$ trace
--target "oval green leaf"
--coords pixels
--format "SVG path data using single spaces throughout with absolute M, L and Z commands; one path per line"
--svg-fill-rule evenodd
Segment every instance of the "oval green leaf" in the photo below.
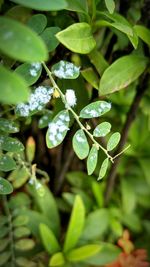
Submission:
M 8 70 L 2 66 L 0 66 L 0 79 L 1 83 L 0 98 L 0 102 L 4 103 L 5 104 L 16 104 L 22 101 L 26 101 L 28 99 L 29 93 L 29 91 L 26 82 L 17 74 Z
M 101 123 L 94 129 L 93 136 L 98 137 L 104 137 L 105 136 L 110 132 L 111 128 L 111 124 L 108 122 L 103 122 Z
M 41 38 L 34 32 L 28 27 L 24 25 L 19 22 L 9 18 L 4 17 L 0 17 L 0 26 L 1 24 L 0 33 L 0 48 L 1 52 L 2 52 L 12 58 L 22 61 L 32 62 L 37 61 L 43 61 L 47 60 L 48 56 L 47 50 L 45 45 Z
M 125 56 L 120 58 L 117 60 L 105 70 L 100 81 L 99 91 L 101 96 L 102 95 L 109 94 L 119 90 L 126 87 L 140 76 L 144 71 L 146 67 L 147 63 L 147 59 L 144 57 L 133 55 L 128 55 L 130 56 Z
M 0 136 L 1 143 L 0 144 L 1 149 L 6 150 L 4 151 L 15 152 L 20 152 L 24 150 L 24 146 L 23 145 L 20 141 L 15 138 L 14 138 L 7 136 Z
M 98 209 L 89 213 L 86 219 L 85 226 L 82 234 L 81 239 L 85 240 L 89 242 L 89 240 L 96 240 L 100 239 L 102 235 L 108 231 L 109 225 L 109 212 L 106 210 L 108 209 L 100 208 L 102 209 Z M 95 183 L 99 186 L 97 182 Z M 100 224 L 100 228 L 99 226 Z
M 59 62 L 54 65 L 53 64 L 52 70 L 53 74 L 57 77 L 61 79 L 63 78 L 64 79 L 75 79 L 79 76 L 80 72 L 79 70 L 80 68 L 76 66 L 72 63 L 65 61 L 61 61 Z
M 13 188 L 10 182 L 5 179 L 0 177 L 0 194 L 3 195 L 9 194 L 13 192 Z
M 140 25 L 135 25 L 134 28 L 139 38 L 141 38 L 146 44 L 150 46 L 150 30 L 144 26 Z
M 76 154 L 81 160 L 87 157 L 89 152 L 89 145 L 85 134 L 83 130 L 79 129 L 81 130 L 78 130 L 75 134 L 73 138 L 73 148 Z
M 9 133 L 14 133 L 19 132 L 19 130 L 18 123 L 14 122 L 14 121 L 3 118 L 0 118 L 0 127 L 1 131 L 3 131 Z
M 35 241 L 31 239 L 27 238 L 22 238 L 24 239 L 21 239 L 15 242 L 15 246 L 14 244 L 16 250 L 23 251 L 25 251 L 33 249 L 35 245 Z
M 120 140 L 121 136 L 119 132 L 117 132 L 113 134 L 112 135 L 108 141 L 107 146 L 107 150 L 110 151 L 114 149 L 118 144 Z
M 57 39 L 65 46 L 70 50 L 74 52 L 83 54 L 87 54 L 91 51 L 92 51 L 96 44 L 95 40 L 93 37 L 91 27 L 90 25 L 84 22 L 80 22 L 82 23 L 76 23 L 70 26 L 64 30 L 56 34 Z
M 105 176 L 108 166 L 109 161 L 107 157 L 103 162 L 100 169 L 99 174 L 99 176 L 97 180 L 99 181 L 100 180 Z
M 0 266 L 6 266 L 7 262 L 11 256 L 11 252 L 10 251 L 6 251 L 0 254 Z
M 65 137 L 67 132 L 70 129 L 68 128 L 70 119 L 69 116 L 69 112 L 66 110 L 62 110 L 64 111 L 59 112 L 54 118 L 49 125 L 49 127 L 46 136 L 46 140 L 47 146 L 48 148 L 52 148 L 57 146 L 62 142 Z
M 110 110 L 111 108 L 111 104 L 104 101 L 97 101 L 95 102 L 94 102 L 88 105 L 81 110 L 80 115 L 81 118 L 93 118 L 98 117 L 104 114 Z
M 114 14 L 113 13 L 115 9 L 115 2 L 112 0 L 105 0 L 105 4 L 110 14 Z
M 52 1 L 44 0 L 40 1 L 42 0 L 11 0 L 11 1 L 21 5 L 27 7 L 37 10 L 46 11 L 54 11 L 63 9 L 67 7 L 67 2 L 64 0 L 58 0 Z
M 0 158 L 0 170 L 6 172 L 12 170 L 16 168 L 16 164 L 14 160 L 9 156 L 5 154 L 6 155 L 1 155 Z
M 18 239 L 19 238 L 25 237 L 30 235 L 31 233 L 30 229 L 26 227 L 22 227 L 24 226 L 20 227 L 19 227 L 14 230 L 14 237 Z
M 35 15 L 34 15 L 28 20 L 27 25 L 38 34 L 42 33 L 45 28 L 47 24 L 47 19 L 45 15 L 41 14 L 37 14 Z
M 16 74 L 17 73 L 24 78 L 24 79 L 28 85 L 29 86 L 35 83 L 39 78 L 41 74 L 42 69 L 42 65 L 39 63 L 24 63 L 20 65 L 15 69 Z
M 96 167 L 98 158 L 98 151 L 96 147 L 96 146 L 93 145 L 88 156 L 87 163 L 87 167 L 88 175 L 91 175 L 94 171 Z
M 73 209 L 71 214 L 71 218 L 70 219 L 69 224 L 66 235 L 64 245 L 64 252 L 66 252 L 74 248 L 76 245 L 82 232 L 84 226 L 85 216 L 85 210 L 81 197 L 77 195 L 75 199 Z
M 40 234 L 45 248 L 49 254 L 53 254 L 57 252 L 61 249 L 57 240 L 54 234 L 50 228 L 44 224 L 40 224 Z
M 66 254 L 66 258 L 71 262 L 74 262 L 83 261 L 88 258 L 93 256 L 99 252 L 101 248 L 100 245 L 94 244 L 88 244 L 90 245 L 86 245 L 73 250 L 72 250 Z
M 41 36 L 41 37 L 45 43 L 47 47 L 48 51 L 49 52 L 50 52 L 54 51 L 57 46 L 59 45 L 59 41 L 57 39 L 55 35 L 61 30 L 59 27 L 49 27 L 45 29 L 40 36 Z
M 49 266 L 54 266 L 52 267 L 59 266 L 64 266 L 65 260 L 62 252 L 57 252 L 59 253 L 54 254 L 51 258 L 49 262 Z

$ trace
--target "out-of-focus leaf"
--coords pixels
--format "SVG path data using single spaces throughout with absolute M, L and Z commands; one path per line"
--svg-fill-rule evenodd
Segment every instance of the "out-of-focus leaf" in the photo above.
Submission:
M 41 0 L 35 0 L 37 1 L 33 0 L 11 0 L 11 1 L 21 5 L 27 7 L 37 10 L 46 11 L 54 11 L 63 9 L 67 7 L 67 2 L 64 0 L 58 0 L 52 1 L 42 0 L 42 3 Z
M 107 210 L 105 209 L 99 209 L 95 211 L 90 213 L 89 214 L 86 219 L 85 226 L 82 234 L 82 238 L 86 240 L 93 240 L 98 239 L 105 233 L 108 228 L 109 224 L 109 214 Z
M 99 252 L 101 248 L 100 245 L 92 244 L 88 244 L 90 245 L 86 245 L 72 250 L 66 254 L 67 259 L 71 262 L 74 262 L 83 261 L 88 258 L 93 256 Z
M 45 44 L 39 36 L 29 28 L 21 23 L 9 18 L 5 17 L 1 17 L 0 20 L 1 27 L 0 30 L 0 40 L 1 38 L 0 46 L 0 50 L 7 55 L 15 59 L 17 59 L 21 61 L 33 62 L 44 61 L 46 60 L 48 56 Z
M 28 20 L 27 25 L 38 34 L 40 34 L 45 28 L 47 24 L 47 19 L 45 15 L 41 14 L 37 14 L 35 15 L 34 15 Z
M 9 194 L 13 192 L 13 188 L 11 184 L 8 180 L 5 179 L 0 177 L 0 195 L 3 194 L 4 195 Z
M 0 77 L 1 83 L 0 98 L 0 102 L 1 102 L 5 104 L 16 104 L 23 101 L 27 101 L 27 100 L 29 96 L 29 91 L 28 87 L 26 83 L 19 75 L 8 70 L 2 66 L 0 66 Z
M 49 228 L 44 224 L 40 224 L 40 234 L 45 248 L 48 252 L 49 254 L 53 254 L 57 252 L 61 249 L 57 240 L 54 234 L 50 228 Z
M 137 34 L 146 44 L 150 46 L 150 30 L 144 26 L 142 25 L 135 25 L 134 28 Z
M 55 36 L 61 29 L 58 27 L 49 27 L 45 29 L 40 36 L 41 36 L 41 37 L 45 43 L 49 52 L 51 52 L 56 49 L 57 45 L 58 47 L 59 42 Z
M 104 72 L 100 81 L 100 85 L 99 89 L 100 95 L 103 95 L 112 93 L 126 87 L 132 82 L 138 78 L 144 71 L 146 67 L 147 63 L 147 59 L 144 57 L 133 55 L 127 55 L 129 56 L 124 56 L 118 59 L 111 65 Z
M 99 88 L 98 83 L 99 85 L 99 81 L 98 77 L 95 72 L 93 68 L 88 68 L 82 71 L 81 72 L 82 75 L 86 81 L 90 84 L 96 89 L 97 89 Z
M 78 196 L 76 196 L 74 203 L 73 209 L 71 214 L 71 218 L 70 219 L 69 224 L 66 235 L 64 245 L 64 252 L 66 252 L 70 250 L 75 247 L 81 235 L 83 229 L 85 218 L 85 211 L 83 203 L 80 197 Z

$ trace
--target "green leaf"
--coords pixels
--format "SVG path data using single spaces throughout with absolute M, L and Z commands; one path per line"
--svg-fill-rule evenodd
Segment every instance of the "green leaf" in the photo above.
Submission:
M 35 262 L 31 261 L 30 259 L 28 260 L 27 258 L 21 257 L 17 257 L 16 256 L 15 261 L 17 265 L 17 266 L 24 267 L 28 266 L 29 267 L 35 267 Z M 41 266 L 43 267 L 43 265 Z
M 0 254 L 0 266 L 4 266 L 4 263 L 5 265 L 11 256 L 11 252 L 10 251 L 6 251 Z
M 100 245 L 92 244 L 88 244 L 90 245 L 86 245 L 72 250 L 66 254 L 66 257 L 70 262 L 74 262 L 83 261 L 88 258 L 93 256 L 99 252 L 101 248 Z
M 93 195 L 99 208 L 102 208 L 104 205 L 104 194 L 103 190 L 104 191 L 100 184 L 97 183 L 97 181 L 93 181 L 92 184 L 92 189 Z
M 130 213 L 134 212 L 134 208 L 135 210 L 137 200 L 136 195 L 136 191 L 133 191 L 133 188 L 131 183 L 129 182 L 131 181 L 124 178 L 122 179 L 121 180 L 121 186 L 122 202 L 122 207 L 124 212 L 126 213 Z
M 65 260 L 62 252 L 57 252 L 59 253 L 54 254 L 51 258 L 49 262 L 49 266 L 60 266 L 60 267 L 64 265 L 65 264 Z
M 74 248 L 76 245 L 80 237 L 84 226 L 85 216 L 85 209 L 81 197 L 77 195 L 75 199 L 73 209 L 71 214 L 71 218 L 70 219 L 69 224 L 66 235 L 64 245 L 64 252 L 66 252 Z
M 3 131 L 9 133 L 15 133 L 19 132 L 19 130 L 18 123 L 17 123 L 13 121 L 8 119 L 0 118 L 0 127 L 1 131 Z
M 14 230 L 14 237 L 18 239 L 19 238 L 25 237 L 30 235 L 31 233 L 29 228 L 25 227 L 21 226 L 23 227 L 19 227 Z
M 65 46 L 71 51 L 83 54 L 87 54 L 91 51 L 92 51 L 96 44 L 96 43 L 93 37 L 91 27 L 90 25 L 84 22 L 80 23 L 76 23 L 70 26 L 64 30 L 56 34 L 57 39 Z
M 22 226 L 27 225 L 28 221 L 29 221 L 29 217 L 25 215 L 18 215 L 13 221 L 13 225 L 14 227 L 18 227 Z
M 112 27 L 126 34 L 130 40 L 130 37 L 133 37 L 133 30 L 130 25 L 123 24 L 119 22 L 111 22 L 104 20 L 100 20 L 96 22 L 96 26 L 100 26 L 98 27 L 105 26 Z
M 0 66 L 0 76 L 1 84 L 0 97 L 0 101 L 5 104 L 16 104 L 20 102 L 27 101 L 29 95 L 29 91 L 26 82 L 18 75 L 8 70 L 2 66 Z
M 45 15 L 41 14 L 35 14 L 37 15 L 33 15 L 32 18 L 31 16 L 27 23 L 28 26 L 38 34 L 42 33 L 45 28 L 47 24 L 47 19 Z
M 48 148 L 52 148 L 57 146 L 62 142 L 66 135 L 69 128 L 68 129 L 70 119 L 69 116 L 69 112 L 66 110 L 62 110 L 64 111 L 59 112 L 54 118 L 49 125 L 49 127 L 46 136 L 46 140 L 47 146 Z
M 98 151 L 96 147 L 96 146 L 93 145 L 88 156 L 87 163 L 88 176 L 89 175 L 91 175 L 94 171 L 96 167 L 98 158 Z
M 57 240 L 54 234 L 50 228 L 46 225 L 44 224 L 40 224 L 40 233 L 42 240 L 43 243 L 45 248 L 49 254 L 53 254 L 57 252 L 61 249 Z
M 93 118 L 98 117 L 104 114 L 110 110 L 111 108 L 111 104 L 104 101 L 97 101 L 95 102 L 94 102 L 88 105 L 81 110 L 80 115 L 81 118 Z
M 9 238 L 4 238 L 6 239 L 1 239 L 0 242 L 0 252 L 4 251 L 8 245 L 10 241 Z
M 96 255 L 86 260 L 86 263 L 91 265 L 98 266 L 104 266 L 113 262 L 116 261 L 116 260 L 121 252 L 121 251 L 118 247 L 108 243 L 100 243 L 101 248 L 100 252 Z
M 72 63 L 66 61 L 62 61 L 61 59 L 61 61 L 57 63 L 54 65 L 53 65 L 52 69 L 52 73 L 57 77 L 61 79 L 63 78 L 64 79 L 75 79 L 79 76 L 80 72 L 79 70 L 80 68 L 76 66 Z
M 147 63 L 147 59 L 144 57 L 133 55 L 127 55 L 129 56 L 124 56 L 115 61 L 114 63 L 107 68 L 103 74 L 101 79 L 99 89 L 100 95 L 103 95 L 112 93 L 126 87 L 139 77 L 144 71 L 146 67 Z
M 81 238 L 84 240 L 96 240 L 100 238 L 108 229 L 109 225 L 109 214 L 107 210 L 108 209 L 97 209 L 97 210 L 90 213 L 88 215 L 86 219 L 84 230 L 83 230 Z
M 100 180 L 105 176 L 108 166 L 109 161 L 107 157 L 103 162 L 100 169 L 99 174 L 99 176 L 97 180 L 99 181 Z
M 7 136 L 1 136 L 0 134 L 0 141 L 1 139 L 0 148 L 6 151 L 13 152 L 20 152 L 24 150 L 24 146 L 23 145 L 20 141 L 15 138 L 14 138 Z
M 58 27 L 49 27 L 45 29 L 40 36 L 41 36 L 41 37 L 45 43 L 47 47 L 49 53 L 50 52 L 51 52 L 55 50 L 55 49 L 59 44 L 59 42 L 55 36 L 61 29 Z
M 37 61 L 43 61 L 47 60 L 48 56 L 45 44 L 44 43 L 40 37 L 38 37 L 36 33 L 31 30 L 31 29 L 24 25 L 19 22 L 9 18 L 3 17 L 1 17 L 0 20 L 1 27 L 0 30 L 0 50 L 5 54 L 15 59 L 22 61 L 32 62 Z
M 112 134 L 109 140 L 108 141 L 107 146 L 107 150 L 110 151 L 114 149 L 118 144 L 120 140 L 121 136 L 119 132 L 115 132 L 117 133 Z
M 41 0 L 11 0 L 13 2 L 21 5 L 27 7 L 37 10 L 46 11 L 54 11 L 63 9 L 67 7 L 67 2 L 64 0 L 58 0 L 52 1 L 42 0 L 42 3 Z
M 56 201 L 53 195 L 49 189 L 48 187 L 43 185 L 44 189 L 44 194 L 40 198 L 37 192 L 37 191 L 33 185 L 32 190 L 31 192 L 31 186 L 30 189 L 30 193 L 31 193 L 35 203 L 36 203 L 41 213 L 41 215 L 44 215 L 47 220 L 45 222 L 44 217 L 42 221 L 42 219 L 38 213 L 34 212 L 34 215 L 32 216 L 33 209 L 31 212 L 31 214 L 29 212 L 29 216 L 30 218 L 30 214 L 33 218 L 34 219 L 30 219 L 32 224 L 32 221 L 37 221 L 38 225 L 33 225 L 33 228 L 32 228 L 36 233 L 36 227 L 39 227 L 39 224 L 42 223 L 46 224 L 54 233 L 58 238 L 60 230 L 60 225 L 58 209 L 57 206 Z M 44 204 L 47 203 L 46 205 Z M 50 211 L 52 212 L 49 212 Z
M 111 124 L 108 122 L 103 122 L 101 123 L 94 129 L 93 136 L 98 137 L 104 137 L 105 136 L 110 132 L 111 128 Z
M 140 25 L 135 25 L 134 28 L 139 38 L 141 38 L 146 44 L 150 46 L 150 30 L 144 26 Z
M 83 159 L 87 157 L 89 152 L 89 145 L 85 134 L 83 130 L 81 130 L 81 129 L 77 131 L 73 137 L 73 148 L 78 157 L 82 160 Z
M 88 68 L 82 71 L 81 72 L 82 75 L 88 83 L 90 83 L 92 86 L 93 87 L 96 89 L 100 88 L 99 87 L 99 79 L 97 75 L 96 74 L 96 73 L 93 68 Z
M 2 226 L 0 229 L 0 239 L 6 237 L 4 236 L 8 236 L 9 230 L 10 229 L 6 226 Z
M 16 74 L 17 73 L 24 78 L 24 79 L 28 85 L 29 86 L 35 83 L 39 78 L 41 74 L 42 70 L 42 65 L 39 63 L 24 63 L 20 65 L 15 69 Z
M 5 194 L 9 194 L 13 192 L 13 188 L 10 182 L 5 179 L 0 177 L 0 194 L 7 195 Z
M 87 1 L 85 0 L 67 0 L 67 2 L 68 4 L 66 9 L 72 11 L 74 11 L 84 13 L 88 12 L 88 8 Z
M 103 55 L 98 50 L 94 49 L 94 51 L 93 49 L 89 55 L 88 55 L 92 64 L 93 64 L 100 76 L 101 75 L 102 75 L 105 70 L 109 65 L 107 61 L 105 59 Z
M 20 167 L 22 168 L 18 168 L 12 172 L 11 173 L 9 177 L 8 176 L 8 180 L 12 182 L 14 188 L 18 188 L 22 186 L 28 179 L 30 177 L 30 173 L 28 171 L 25 167 Z
M 38 126 L 40 129 L 47 127 L 50 122 L 51 120 L 52 122 L 52 118 L 53 112 L 49 110 L 45 110 L 44 113 L 44 115 L 39 119 Z
M 31 240 L 33 239 L 26 238 L 22 238 L 24 239 L 21 239 L 15 242 L 15 246 L 14 244 L 16 250 L 24 251 L 28 250 L 33 249 L 35 245 L 35 241 Z
M 133 32 L 134 32 L 132 25 L 131 25 L 126 18 L 121 15 L 117 13 L 110 14 L 109 12 L 99 12 L 99 14 L 103 16 L 109 20 L 107 21 L 103 21 L 105 22 L 103 23 L 108 22 L 108 26 L 111 26 L 125 33 L 129 38 L 129 36 L 133 36 Z M 111 19 L 111 23 L 110 21 Z
M 11 157 L 6 154 L 5 155 L 1 155 L 0 158 L 0 170 L 6 172 L 12 170 L 16 168 L 16 164 L 15 162 Z
M 105 4 L 110 14 L 112 14 L 114 12 L 115 8 L 115 2 L 112 0 L 105 0 Z

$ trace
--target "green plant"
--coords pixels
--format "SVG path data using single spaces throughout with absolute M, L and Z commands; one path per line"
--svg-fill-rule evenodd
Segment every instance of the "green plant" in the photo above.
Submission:
M 130 229 L 134 236 L 135 245 L 149 250 L 149 238 L 150 234 L 149 213 L 150 182 L 149 175 L 149 125 L 150 112 L 149 105 L 149 48 L 150 44 L 149 17 L 149 4 L 147 0 L 143 1 L 137 0 L 133 1 L 107 0 L 60 0 L 52 1 L 16 0 L 6 1 L 0 0 L 1 15 L 0 20 L 0 51 L 1 55 L 0 70 L 0 181 L 0 198 L 2 202 L 2 212 L 8 219 L 13 212 L 9 206 L 9 201 L 20 193 L 24 193 L 32 199 L 30 208 L 22 210 L 28 217 L 28 227 L 32 233 L 30 240 L 33 240 L 41 253 L 41 242 L 39 234 L 39 224 L 42 223 L 44 231 L 51 231 L 58 241 L 61 229 L 63 237 L 67 236 L 65 223 L 64 228 L 60 229 L 60 219 L 68 216 L 66 212 L 70 213 L 77 195 L 84 205 L 87 221 L 81 235 L 85 243 L 80 245 L 88 245 L 95 242 L 103 241 L 115 243 L 122 233 L 124 226 Z M 36 264 L 43 266 L 47 260 L 45 251 L 43 258 L 36 258 L 38 253 L 34 252 L 30 258 L 31 266 Z M 92 260 L 73 265 L 100 264 L 99 254 Z M 94 217 L 101 221 L 101 231 L 97 231 L 98 225 L 93 230 Z M 6 238 L 11 235 L 11 228 L 8 221 L 4 224 L 7 229 Z M 9 252 L 8 264 L 14 264 L 13 253 Z M 20 264 L 28 265 L 28 253 L 20 256 L 26 261 Z M 51 187 L 52 194 L 45 188 L 45 182 Z M 64 237 L 62 242 L 57 242 L 63 251 Z M 59 215 L 56 206 L 55 199 L 61 211 Z M 106 259 L 109 250 L 105 249 L 104 254 Z M 93 229 L 90 235 L 87 228 Z M 101 265 L 107 263 L 101 260 Z M 55 213 L 49 214 L 51 209 Z

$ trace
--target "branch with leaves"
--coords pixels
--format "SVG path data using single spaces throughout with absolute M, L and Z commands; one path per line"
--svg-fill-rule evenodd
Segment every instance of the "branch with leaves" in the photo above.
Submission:
M 100 148 L 107 157 L 104 160 L 100 168 L 98 180 L 102 179 L 105 175 L 109 164 L 109 159 L 113 164 L 114 160 L 118 155 L 115 155 L 113 158 L 110 153 L 115 147 L 116 147 L 120 140 L 120 133 L 117 132 L 112 134 L 108 141 L 107 145 L 107 149 L 102 146 L 96 139 L 97 138 L 106 136 L 110 132 L 111 128 L 111 124 L 108 122 L 101 122 L 94 130 L 91 134 L 90 129 L 86 128 L 80 119 L 90 119 L 100 117 L 111 109 L 111 104 L 105 101 L 97 101 L 90 104 L 85 107 L 81 110 L 79 116 L 72 107 L 74 107 L 76 103 L 76 97 L 73 89 L 66 89 L 66 94 L 63 94 L 61 90 L 55 81 L 53 75 L 59 78 L 69 79 L 73 79 L 78 77 L 79 73 L 79 69 L 71 63 L 65 61 L 61 61 L 53 66 L 52 70 L 51 72 L 43 61 L 43 65 L 49 77 L 54 90 L 57 91 L 58 96 L 60 96 L 62 101 L 64 104 L 66 109 L 61 111 L 56 116 L 49 125 L 49 128 L 47 132 L 46 139 L 47 145 L 49 148 L 53 148 L 61 143 L 66 135 L 69 129 L 69 124 L 70 120 L 69 113 L 70 112 L 76 121 L 80 128 L 75 134 L 73 138 L 73 149 L 77 155 L 81 160 L 87 158 L 87 166 L 88 174 L 91 175 L 94 171 L 96 167 L 98 158 L 98 152 Z M 88 141 L 86 135 L 87 135 L 92 142 L 92 146 L 91 150 L 90 150 Z

